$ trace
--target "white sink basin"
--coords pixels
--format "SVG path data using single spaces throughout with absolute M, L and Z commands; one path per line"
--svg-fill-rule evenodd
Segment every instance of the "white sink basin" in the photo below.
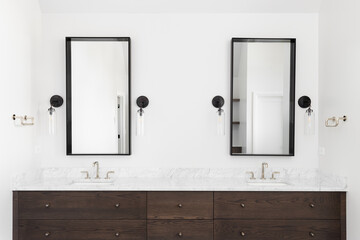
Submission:
M 113 185 L 114 181 L 113 179 L 77 179 L 79 180 L 75 180 L 70 184 L 74 185 L 85 186 L 91 186 L 98 185 L 100 186 Z
M 247 184 L 251 186 L 274 186 L 272 187 L 277 186 L 286 186 L 290 184 L 284 181 L 274 180 L 251 180 L 253 181 L 248 181 Z

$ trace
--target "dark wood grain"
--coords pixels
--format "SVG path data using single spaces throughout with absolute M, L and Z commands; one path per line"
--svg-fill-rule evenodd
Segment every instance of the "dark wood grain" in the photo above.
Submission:
M 213 219 L 213 192 L 148 192 L 147 209 L 147 215 L 148 219 Z
M 308 192 L 214 192 L 214 217 L 217 219 L 297 219 L 340 219 L 340 193 Z M 309 205 L 314 203 L 314 208 Z
M 117 239 L 122 240 L 146 240 L 146 220 L 104 220 L 100 221 L 96 220 L 19 220 L 19 240 L 39 240 L 43 239 L 62 240 L 113 240 Z M 48 236 L 44 235 L 48 232 Z
M 18 224 L 19 226 L 18 219 L 18 192 L 14 191 L 16 192 L 13 192 L 13 240 L 18 240 Z
M 209 220 L 148 220 L 148 226 L 147 224 L 148 232 L 148 240 L 177 240 L 181 239 L 188 240 L 213 240 L 213 221 Z
M 171 240 L 175 239 L 198 240 L 234 240 L 238 239 L 257 240 L 302 240 L 306 239 L 331 240 L 346 240 L 346 192 L 190 192 L 98 192 L 94 191 L 74 192 L 63 191 L 55 192 L 50 191 L 42 192 L 14 192 L 13 194 L 13 240 L 38 240 L 42 239 L 65 240 L 106 240 L 110 239 L 133 240 Z M 46 238 L 45 233 L 50 233 Z
M 341 240 L 346 240 L 346 192 L 342 192 L 341 195 Z
M 304 240 L 308 239 L 325 240 L 340 240 L 340 221 L 338 220 L 278 220 L 215 220 L 214 240 L 234 240 L 238 239 L 255 240 Z M 314 237 L 310 235 L 314 233 Z M 241 233 L 245 235 L 243 237 Z
M 102 219 L 146 219 L 146 192 L 50 192 L 19 192 L 19 219 Z M 46 208 L 46 204 L 50 204 L 50 206 Z M 120 206 L 116 207 L 117 203 Z

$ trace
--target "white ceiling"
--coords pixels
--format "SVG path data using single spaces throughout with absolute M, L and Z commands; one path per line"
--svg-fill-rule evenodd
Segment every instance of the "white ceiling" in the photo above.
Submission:
M 41 8 L 43 13 L 114 13 L 118 12 L 125 13 L 204 13 L 315 13 L 319 12 L 321 3 L 322 0 L 39 0 Z

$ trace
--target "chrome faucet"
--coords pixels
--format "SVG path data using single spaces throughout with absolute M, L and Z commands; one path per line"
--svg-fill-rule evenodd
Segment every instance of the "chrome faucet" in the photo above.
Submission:
M 261 178 L 259 179 L 263 180 L 267 179 L 265 177 L 265 167 L 268 168 L 268 164 L 266 163 L 262 163 L 262 171 Z
M 99 174 L 99 163 L 100 162 L 96 161 L 93 163 L 93 167 L 97 166 L 96 167 L 96 175 L 95 179 L 100 179 Z

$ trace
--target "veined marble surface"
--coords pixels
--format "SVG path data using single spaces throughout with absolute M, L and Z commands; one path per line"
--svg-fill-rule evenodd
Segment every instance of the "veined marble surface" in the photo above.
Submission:
M 257 180 L 254 182 L 261 182 L 260 177 L 261 169 L 221 169 L 199 168 L 173 168 L 169 169 L 149 168 L 140 168 L 100 169 L 100 176 L 103 180 L 107 171 L 115 171 L 115 174 L 110 175 L 113 180 L 111 183 L 92 183 L 84 184 L 78 182 L 83 182 L 85 175 L 79 172 L 88 170 L 93 180 L 95 175 L 93 169 L 81 168 L 47 168 L 28 174 L 19 174 L 14 179 L 13 190 L 21 191 L 120 191 L 347 191 L 346 178 L 323 173 L 316 169 L 276 169 L 268 168 L 265 175 L 267 184 L 257 185 L 250 185 L 249 182 L 250 175 L 245 172 L 253 171 Z M 277 176 L 277 180 L 270 180 L 272 172 L 279 171 L 281 174 Z M 279 183 L 286 183 L 286 185 L 276 185 Z

